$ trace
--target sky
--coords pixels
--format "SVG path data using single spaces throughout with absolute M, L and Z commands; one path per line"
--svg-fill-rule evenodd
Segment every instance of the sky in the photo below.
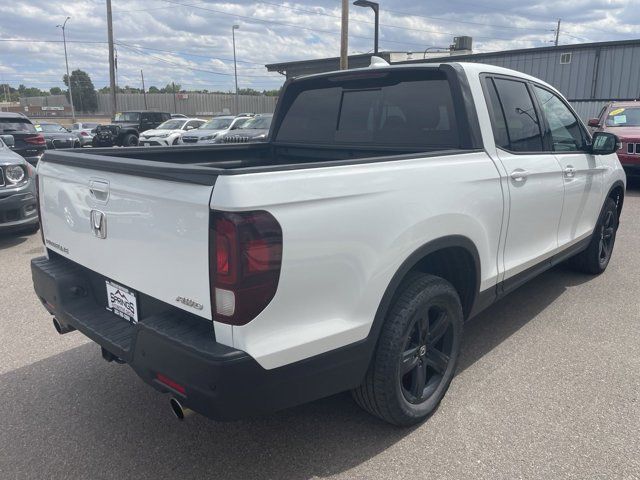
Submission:
M 339 55 L 341 0 L 316 0 L 293 2 L 281 0 L 254 1 L 176 0 L 112 0 L 114 32 L 118 59 L 118 86 L 141 87 L 140 70 L 144 71 L 145 85 L 161 87 L 172 81 L 186 89 L 234 91 L 232 25 L 237 24 L 236 43 L 239 88 L 276 89 L 284 82 L 280 74 L 266 72 L 265 64 Z M 473 37 L 475 53 L 552 45 L 557 19 L 562 19 L 559 44 L 567 44 L 640 38 L 640 0 L 582 0 L 564 1 L 532 0 L 526 1 L 486 0 L 481 2 L 468 0 L 380 0 L 380 50 L 419 52 L 431 47 L 447 47 L 455 36 L 468 35 Z M 56 27 L 69 17 L 66 27 L 69 68 L 87 70 L 97 89 L 108 84 L 106 0 L 0 0 L 0 82 L 17 87 L 20 83 L 45 89 L 56 86 L 64 88 L 62 77 L 65 68 L 61 29 Z M 373 10 L 350 5 L 349 53 L 366 53 L 373 49 Z

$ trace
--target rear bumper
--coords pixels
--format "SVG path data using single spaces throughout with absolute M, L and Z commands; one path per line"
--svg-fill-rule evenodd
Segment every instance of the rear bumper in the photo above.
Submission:
M 218 420 L 230 420 L 289 407 L 358 386 L 366 371 L 369 348 L 364 343 L 351 346 L 301 362 L 271 370 L 265 370 L 248 354 L 216 342 L 212 325 L 208 322 L 165 304 L 163 308 L 153 307 L 154 313 L 145 314 L 144 304 L 140 307 L 141 317 L 137 324 L 132 324 L 106 310 L 101 298 L 106 296 L 103 277 L 51 252 L 51 259 L 44 257 L 33 259 L 31 265 L 35 291 L 47 310 L 63 324 L 71 325 L 110 352 L 128 363 L 143 380 L 160 392 L 173 394 L 182 404 L 203 415 Z M 184 387 L 184 394 L 156 380 L 159 373 Z
M 34 225 L 38 223 L 38 219 L 35 196 L 29 187 L 25 187 L 24 189 L 4 198 L 0 196 L 0 231 L 16 230 Z

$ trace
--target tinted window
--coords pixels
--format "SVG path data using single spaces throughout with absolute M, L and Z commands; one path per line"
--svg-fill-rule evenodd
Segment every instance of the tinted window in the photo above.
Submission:
M 341 144 L 406 147 L 434 149 L 441 148 L 456 148 L 460 145 L 449 82 L 440 74 L 425 71 L 400 75 L 388 74 L 356 82 L 340 81 L 340 77 L 319 80 L 317 88 L 302 86 L 285 115 L 276 141 L 311 144 Z
M 487 92 L 489 96 L 489 109 L 496 146 L 506 149 L 510 149 L 510 143 L 503 111 L 492 79 L 488 79 L 487 82 Z
M 582 129 L 578 120 L 561 99 L 549 91 L 536 86 L 534 86 L 534 90 L 539 102 L 542 113 L 546 119 L 549 126 L 552 140 L 552 146 L 554 151 L 574 151 L 585 150 L 587 142 Z
M 16 118 L 0 118 L 0 132 L 9 134 L 12 132 L 33 133 L 37 131 L 34 126 L 28 119 Z
M 506 123 L 509 145 L 508 149 L 515 152 L 534 152 L 543 150 L 543 145 L 539 119 L 525 83 L 521 82 L 496 78 L 494 81 L 503 115 Z

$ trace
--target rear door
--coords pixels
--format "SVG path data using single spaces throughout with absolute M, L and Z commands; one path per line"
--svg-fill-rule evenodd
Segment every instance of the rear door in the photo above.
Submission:
M 558 233 L 558 241 L 560 247 L 574 243 L 586 237 L 592 233 L 601 209 L 603 194 L 603 172 L 596 156 L 589 153 L 590 138 L 581 122 L 564 101 L 552 91 L 541 86 L 534 85 L 533 89 L 540 105 L 540 110 L 545 120 L 547 134 L 554 154 L 560 164 L 563 173 L 564 191 L 564 203 Z
M 47 161 L 46 154 L 38 168 L 43 234 L 47 248 L 135 292 L 140 292 L 197 315 L 210 319 L 211 313 L 209 286 L 209 203 L 213 187 L 85 168 Z M 188 299 L 202 308 L 187 306 L 177 298 Z
M 485 78 L 485 85 L 497 150 L 497 155 L 506 172 L 509 203 L 509 217 L 504 252 L 505 289 L 527 279 L 516 276 L 551 257 L 558 247 L 557 235 L 562 209 L 564 189 L 560 164 L 552 152 L 547 151 L 542 134 L 541 122 L 528 83 L 505 77 Z

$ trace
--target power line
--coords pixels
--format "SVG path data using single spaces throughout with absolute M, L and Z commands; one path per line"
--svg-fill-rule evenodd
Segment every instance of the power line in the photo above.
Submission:
M 318 29 L 271 20 L 260 19 L 258 18 L 240 15 L 235 14 L 213 9 L 192 5 L 191 8 L 233 17 L 243 19 L 250 23 L 254 22 L 278 25 L 310 31 L 314 33 L 328 33 L 334 35 L 340 32 L 336 30 L 330 30 Z M 397 44 L 423 47 L 423 44 L 389 40 L 384 39 L 385 43 L 392 43 Z M 185 7 L 189 5 L 170 0 L 160 0 L 168 3 Z M 350 37 L 370 40 L 373 38 L 355 35 L 350 35 Z M 446 31 L 441 33 L 449 35 Z

